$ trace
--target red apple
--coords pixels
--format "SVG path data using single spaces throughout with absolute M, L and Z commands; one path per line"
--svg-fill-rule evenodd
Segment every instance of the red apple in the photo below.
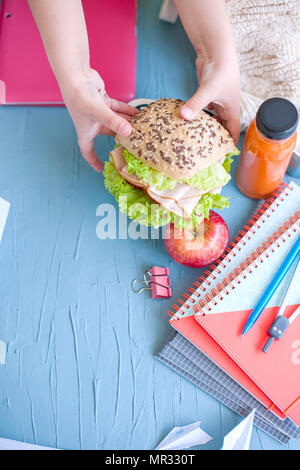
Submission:
M 167 251 L 172 258 L 178 263 L 189 267 L 198 268 L 204 267 L 213 262 L 222 255 L 228 243 L 229 237 L 229 233 L 227 225 L 221 216 L 213 211 L 210 211 L 209 220 L 205 219 L 193 232 L 186 229 L 177 229 L 172 222 L 165 228 L 163 236 Z

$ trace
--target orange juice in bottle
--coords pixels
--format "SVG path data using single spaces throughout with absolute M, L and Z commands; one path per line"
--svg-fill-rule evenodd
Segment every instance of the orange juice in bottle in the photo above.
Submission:
M 256 117 L 251 123 L 247 131 L 244 144 L 236 174 L 236 183 L 241 192 L 247 196 L 255 199 L 264 198 L 266 197 L 279 186 L 282 181 L 295 147 L 297 138 L 296 131 L 298 120 L 298 112 L 295 106 L 288 100 L 281 98 L 271 98 L 262 103 L 257 113 Z

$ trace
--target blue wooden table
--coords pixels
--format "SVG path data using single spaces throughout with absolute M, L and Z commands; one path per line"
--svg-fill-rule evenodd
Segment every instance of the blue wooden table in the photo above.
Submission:
M 11 202 L 11 209 L 0 248 L 0 339 L 7 344 L 6 364 L 0 366 L 0 437 L 68 449 L 153 449 L 172 427 L 201 420 L 203 428 L 214 438 L 203 448 L 218 449 L 222 444 L 223 436 L 241 420 L 239 416 L 157 361 L 153 356 L 172 331 L 166 313 L 173 300 L 152 300 L 147 292 L 136 296 L 130 289 L 131 279 L 140 278 L 145 268 L 160 265 L 170 267 L 174 299 L 187 289 L 200 272 L 175 264 L 166 253 L 162 240 L 99 240 L 96 235 L 98 204 L 115 202 L 103 185 L 103 175 L 95 173 L 81 157 L 76 141 L 76 135 L 67 111 L 59 108 L 4 108 L 0 108 L 0 195 Z M 158 98 L 164 96 L 187 99 L 197 87 L 193 50 L 179 22 L 173 25 L 157 21 L 160 1 L 139 1 L 138 22 L 138 58 L 137 97 Z M 231 208 L 222 212 L 233 237 L 247 220 L 256 204 L 238 191 L 233 178 L 223 194 L 231 196 Z M 255 427 L 251 449 L 277 449 L 285 448 Z M 98 136 L 96 143 L 97 153 L 105 160 L 114 143 L 110 137 Z M 300 440 L 292 441 L 287 448 L 300 449 Z

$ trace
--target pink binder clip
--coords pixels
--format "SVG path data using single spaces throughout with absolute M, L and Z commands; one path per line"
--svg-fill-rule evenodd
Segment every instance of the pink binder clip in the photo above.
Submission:
M 166 298 L 171 297 L 172 293 L 170 286 L 169 269 L 161 267 L 155 266 L 148 270 L 144 271 L 144 280 L 133 280 L 131 285 L 134 292 L 139 293 L 145 290 L 151 290 L 151 295 L 153 299 L 162 298 Z M 135 287 L 135 283 L 138 282 L 146 285 L 137 289 Z

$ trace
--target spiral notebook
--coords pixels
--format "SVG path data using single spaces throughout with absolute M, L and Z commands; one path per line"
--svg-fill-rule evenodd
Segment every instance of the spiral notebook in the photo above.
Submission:
M 215 316 L 209 314 L 218 312 L 220 317 L 227 318 L 231 315 L 230 322 L 237 311 L 243 311 L 245 316 L 254 306 L 257 299 L 262 293 L 278 264 L 285 257 L 289 247 L 300 230 L 300 191 L 298 186 L 292 183 L 288 186 L 284 184 L 269 198 L 260 206 L 226 251 L 220 260 L 201 276 L 182 297 L 169 313 L 172 317 L 170 324 L 226 372 L 273 414 L 282 419 L 288 414 L 298 425 L 300 421 L 298 414 L 299 407 L 297 394 L 300 390 L 300 385 L 296 379 L 293 383 L 293 391 L 290 397 L 282 389 L 281 397 L 271 392 L 270 387 L 274 390 L 274 384 L 268 386 L 255 379 L 255 374 L 249 372 L 249 366 L 240 367 L 235 354 L 233 358 L 226 345 L 219 345 L 222 339 L 218 336 L 218 343 L 213 339 L 208 328 L 204 329 L 197 321 L 202 322 L 203 318 L 209 318 L 211 327 L 213 322 L 216 331 L 221 331 L 216 322 L 212 320 Z M 279 305 L 284 285 L 275 294 L 270 305 L 267 322 L 276 314 L 276 309 L 272 308 Z M 300 290 L 294 292 L 289 300 L 289 304 L 297 306 L 300 300 Z M 300 331 L 300 326 L 297 321 L 290 332 Z M 295 374 L 300 377 L 298 370 L 294 370 Z M 280 379 L 272 377 L 275 382 Z M 299 354 L 295 349 L 294 354 Z M 251 337 L 255 334 L 250 332 Z
M 300 428 L 287 417 L 283 420 L 273 413 L 237 382 L 228 374 L 220 368 L 213 361 L 178 332 L 174 332 L 172 336 L 169 340 L 160 350 L 156 356 L 159 360 L 169 367 L 225 405 L 233 411 L 244 417 L 248 416 L 251 411 L 255 408 L 254 424 L 259 428 L 283 444 L 287 444 L 290 438 L 297 439 L 300 437 Z

